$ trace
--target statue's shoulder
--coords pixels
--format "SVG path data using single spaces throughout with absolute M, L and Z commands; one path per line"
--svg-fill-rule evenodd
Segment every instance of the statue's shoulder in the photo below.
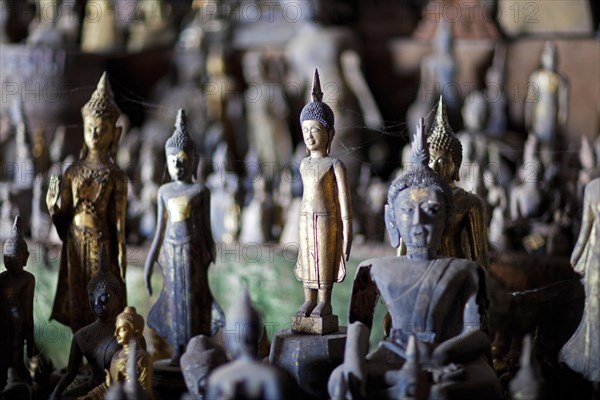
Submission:
M 376 277 L 376 276 L 380 277 L 389 273 L 393 269 L 397 269 L 403 261 L 406 261 L 405 257 L 391 256 L 387 256 L 385 257 L 371 258 L 360 263 L 358 270 L 368 270 L 370 271 L 371 276 Z
M 332 161 L 333 167 L 335 172 L 343 172 L 344 174 L 347 173 L 347 170 L 345 166 L 342 161 L 338 159 L 333 158 L 331 159 Z
M 477 279 L 478 275 L 478 271 L 481 267 L 474 261 L 466 259 L 459 258 L 455 258 L 447 257 L 440 260 L 448 260 L 449 264 L 449 268 L 451 268 L 456 271 L 460 273 Z
M 483 199 L 477 195 L 466 191 L 459 187 L 454 187 L 453 192 L 454 206 L 461 208 L 469 208 L 476 209 L 482 211 L 485 209 Z

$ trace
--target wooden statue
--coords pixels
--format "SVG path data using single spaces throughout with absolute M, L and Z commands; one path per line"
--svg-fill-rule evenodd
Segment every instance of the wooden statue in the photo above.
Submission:
M 34 339 L 33 306 L 35 283 L 35 277 L 30 273 L 22 269 L 27 263 L 29 256 L 28 246 L 23 237 L 20 217 L 16 216 L 14 223 L 12 233 L 4 245 L 4 263 L 6 270 L 0 274 L 0 320 L 3 326 L 0 332 L 0 384 L 4 383 L 7 376 L 8 368 L 14 368 L 21 379 L 25 379 L 29 374 L 24 363 L 24 347 L 26 343 L 27 357 L 32 358 L 35 346 Z
M 62 180 L 55 176 L 51 177 L 46 198 L 47 206 L 57 231 L 63 243 L 57 289 L 51 318 L 68 326 L 75 332 L 94 321 L 95 317 L 85 300 L 87 296 L 86 289 L 90 279 L 100 270 L 99 257 L 100 247 L 104 248 L 109 271 L 124 283 L 126 269 L 125 218 L 127 202 L 127 176 L 114 162 L 117 147 L 121 134 L 121 128 L 116 125 L 120 111 L 115 101 L 105 72 L 90 99 L 82 109 L 85 143 L 79 160 L 71 164 L 64 173 Z
M 413 158 L 416 167 L 394 180 L 389 190 L 385 218 L 393 247 L 398 247 L 402 237 L 407 249 L 407 255 L 371 259 L 360 263 L 354 282 L 350 307 L 348 334 L 345 349 L 344 363 L 334 371 L 329 380 L 329 393 L 333 399 L 354 398 L 395 398 L 402 393 L 406 379 L 389 380 L 411 357 L 409 340 L 412 335 L 416 336 L 422 366 L 431 376 L 431 399 L 464 399 L 466 393 L 475 398 L 496 399 L 496 375 L 484 356 L 489 350 L 489 338 L 479 329 L 482 317 L 476 305 L 480 283 L 477 263 L 466 259 L 438 256 L 438 250 L 452 205 L 452 191 L 442 178 L 427 166 L 429 155 L 425 141 L 424 128 L 421 124 L 414 141 Z M 377 350 L 367 356 L 375 306 L 380 295 L 392 316 L 392 324 L 389 338 L 380 344 Z M 412 393 L 422 399 L 422 394 Z
M 583 276 L 586 297 L 584 311 L 580 324 L 575 333 L 559 352 L 559 359 L 563 361 L 573 370 L 581 374 L 590 381 L 600 382 L 600 360 L 598 356 L 600 352 L 600 177 L 589 183 L 585 188 L 583 214 L 582 223 L 580 233 L 571 257 L 571 263 L 576 271 Z
M 104 379 L 104 371 L 109 369 L 112 357 L 121 348 L 113 334 L 117 316 L 124 306 L 125 289 L 122 282 L 111 273 L 106 270 L 107 266 L 105 258 L 101 256 L 101 269 L 90 281 L 87 288 L 88 293 L 89 305 L 97 319 L 89 325 L 77 331 L 73 336 L 66 374 L 62 377 L 51 395 L 51 399 L 58 399 L 75 379 L 84 357 L 92 369 L 92 375 L 89 382 L 81 387 L 69 389 L 69 396 L 86 393 L 91 389 L 101 384 Z
M 341 282 L 345 276 L 345 263 L 349 257 L 352 241 L 352 220 L 349 183 L 344 165 L 340 160 L 329 157 L 330 146 L 335 134 L 333 112 L 327 104 L 323 103 L 318 71 L 315 71 L 313 87 L 313 100 L 304 107 L 300 116 L 300 121 L 308 155 L 301 163 L 300 168 L 304 190 L 300 213 L 299 244 L 300 248 L 295 271 L 296 276 L 304 284 L 305 301 L 295 316 L 316 318 L 332 316 L 331 295 L 334 282 Z M 307 332 L 305 328 L 295 322 L 291 329 L 296 332 Z M 337 323 L 324 330 L 331 331 L 337 330 Z
M 145 278 L 148 291 L 152 295 L 151 278 L 154 262 L 159 263 L 163 273 L 163 288 L 157 301 L 149 312 L 148 325 L 174 347 L 171 365 L 178 365 L 187 344 L 192 337 L 201 334 L 213 336 L 219 327 L 224 325 L 222 312 L 212 295 L 208 283 L 208 267 L 215 259 L 215 246 L 211 232 L 210 213 L 210 192 L 202 183 L 191 181 L 196 164 L 196 148 L 188 132 L 184 110 L 179 109 L 174 132 L 165 145 L 168 170 L 173 181 L 160 186 L 158 193 L 157 229 L 145 265 Z M 219 315 L 213 320 L 213 310 Z

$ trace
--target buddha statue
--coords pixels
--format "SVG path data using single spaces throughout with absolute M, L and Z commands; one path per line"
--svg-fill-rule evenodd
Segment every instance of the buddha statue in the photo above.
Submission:
M 264 363 L 258 358 L 259 342 L 263 330 L 261 318 L 252 304 L 247 289 L 240 298 L 227 313 L 226 338 L 226 350 L 232 361 L 218 368 L 209 376 L 206 399 L 266 399 L 273 400 L 289 398 L 290 394 L 287 378 L 284 373 L 275 367 Z M 237 331 L 237 334 L 230 334 Z
M 428 374 L 429 398 L 442 399 L 497 399 L 496 376 L 489 363 L 490 344 L 486 334 L 480 330 L 482 315 L 475 305 L 481 283 L 476 262 L 460 258 L 438 256 L 438 251 L 448 219 L 452 217 L 452 190 L 443 179 L 428 166 L 429 156 L 422 119 L 413 144 L 413 169 L 404 173 L 394 180 L 389 189 L 385 214 L 386 226 L 393 246 L 398 247 L 402 237 L 407 249 L 407 255 L 377 258 L 364 261 L 359 265 L 353 285 L 344 363 L 333 372 L 329 381 L 329 394 L 333 399 L 356 398 L 395 398 L 405 391 L 406 377 L 399 379 L 397 373 L 413 355 L 415 344 L 418 349 L 421 368 Z M 390 312 L 392 322 L 390 336 L 372 353 L 367 355 L 375 306 L 380 295 Z M 415 392 L 419 385 L 414 385 L 408 398 L 425 398 Z M 411 334 L 417 342 L 409 347 Z M 417 369 L 414 362 L 410 369 Z M 419 380 L 412 374 L 414 382 Z
M 600 381 L 600 361 L 598 357 L 600 349 L 600 320 L 599 316 L 600 308 L 600 288 L 598 284 L 600 277 L 600 177 L 587 184 L 584 193 L 584 198 L 582 222 L 578 238 L 571 256 L 571 264 L 576 272 L 582 275 L 586 298 L 584 310 L 579 326 L 573 335 L 560 351 L 559 359 L 564 362 L 573 370 L 581 374 L 588 380 L 596 383 Z
M 117 147 L 122 129 L 115 124 L 121 112 L 114 101 L 108 78 L 104 72 L 90 99 L 82 109 L 85 143 L 79 159 L 70 165 L 63 174 L 62 180 L 52 175 L 49 183 L 46 202 L 52 220 L 63 243 L 57 288 L 51 318 L 68 326 L 75 332 L 93 322 L 96 318 L 84 300 L 87 296 L 86 289 L 90 280 L 99 270 L 99 248 L 104 248 L 109 271 L 124 283 L 127 260 L 125 237 L 128 177 L 114 162 Z
M 0 333 L 0 387 L 4 384 L 7 377 L 8 368 L 14 368 L 18 376 L 22 379 L 28 378 L 29 374 L 24 363 L 24 348 L 26 344 L 27 354 L 28 359 L 32 357 L 35 349 L 34 336 L 33 304 L 34 300 L 35 278 L 31 273 L 23 270 L 27 263 L 30 254 L 22 233 L 21 219 L 18 215 L 14 221 L 12 234 L 4 244 L 3 253 L 4 264 L 6 271 L 0 273 L 0 321 L 2 321 L 3 327 Z
M 463 258 L 474 261 L 485 269 L 488 265 L 487 236 L 487 228 L 484 203 L 481 198 L 458 187 L 455 182 L 459 180 L 459 174 L 462 161 L 462 146 L 449 124 L 444 99 L 440 96 L 434 123 L 427 139 L 429 146 L 429 165 L 442 179 L 451 188 L 453 201 L 453 209 L 448 219 L 439 250 L 439 254 L 449 257 Z
M 352 216 L 349 185 L 346 170 L 342 162 L 329 156 L 332 141 L 335 134 L 333 110 L 323 102 L 318 71 L 315 70 L 313 86 L 313 100 L 305 106 L 300 115 L 300 121 L 308 155 L 299 165 L 304 189 L 300 212 L 299 235 L 299 252 L 295 270 L 296 277 L 303 282 L 305 301 L 295 316 L 317 318 L 332 316 L 331 295 L 334 282 L 341 282 L 345 276 L 345 263 L 349 257 L 352 241 Z M 296 332 L 302 332 L 304 328 L 294 322 L 291 329 Z M 335 326 L 324 330 L 337 331 L 337 320 Z M 323 334 L 329 332 L 317 332 Z
M 150 354 L 142 349 L 141 345 L 143 338 L 142 334 L 144 327 L 144 320 L 142 316 L 137 313 L 135 307 L 127 306 L 124 311 L 117 316 L 114 335 L 117 342 L 122 348 L 113 355 L 110 365 L 106 375 L 106 381 L 100 385 L 96 387 L 86 395 L 80 398 L 84 400 L 102 400 L 112 386 L 117 383 L 125 384 L 129 382 L 137 381 L 140 387 L 147 393 L 149 398 L 153 399 L 152 378 L 152 360 Z M 135 362 L 135 368 L 131 368 L 131 362 Z M 131 371 L 135 371 L 136 376 L 132 376 Z M 134 360 L 130 360 L 133 356 Z
M 158 207 L 156 232 L 145 263 L 145 281 L 150 295 L 152 295 L 151 279 L 154 263 L 159 264 L 163 274 L 163 287 L 158 299 L 151 309 L 148 316 L 148 326 L 154 330 L 173 347 L 172 365 L 178 366 L 186 345 L 192 337 L 200 334 L 213 336 L 224 323 L 223 313 L 213 297 L 208 284 L 208 268 L 215 259 L 215 245 L 211 231 L 210 206 L 210 191 L 202 183 L 191 180 L 196 166 L 196 147 L 188 132 L 185 112 L 181 108 L 178 112 L 173 135 L 166 141 L 165 148 L 168 169 L 172 181 L 161 186 L 158 191 L 157 200 Z
M 57 384 L 50 398 L 57 399 L 61 397 L 63 393 L 75 379 L 84 357 L 93 370 L 90 380 L 83 385 L 68 390 L 68 396 L 73 396 L 85 394 L 91 389 L 101 384 L 104 379 L 104 371 L 109 369 L 112 357 L 121 348 L 114 336 L 115 325 L 118 312 L 123 309 L 125 290 L 123 283 L 107 270 L 106 258 L 101 254 L 101 269 L 90 281 L 87 288 L 90 308 L 97 318 L 94 322 L 82 328 L 75 333 L 72 339 L 68 366 L 65 374 Z
M 553 151 L 558 148 L 561 139 L 560 134 L 564 132 L 567 119 L 568 93 L 568 82 L 557 72 L 558 62 L 556 44 L 552 42 L 545 42 L 541 56 L 541 67 L 533 72 L 529 78 L 527 97 L 524 102 L 525 108 L 525 125 L 529 132 L 535 135 L 541 144 L 542 162 L 547 167 L 553 160 Z

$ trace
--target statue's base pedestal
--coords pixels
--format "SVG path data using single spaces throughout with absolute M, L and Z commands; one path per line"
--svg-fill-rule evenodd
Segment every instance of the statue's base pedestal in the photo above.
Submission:
M 184 378 L 180 367 L 170 365 L 170 359 L 166 359 L 164 360 L 160 360 L 153 363 L 153 386 L 156 397 L 157 400 L 166 399 L 179 399 L 187 390 Z
M 284 330 L 275 334 L 272 340 L 269 362 L 286 371 L 297 383 L 303 392 L 304 397 L 315 398 L 328 398 L 327 385 L 330 374 L 343 360 L 346 338 L 346 327 L 342 326 L 338 331 L 326 335 L 316 334 L 307 334 L 295 333 L 290 330 Z
M 336 332 L 339 328 L 337 315 L 330 315 L 328 316 L 320 317 L 316 318 L 310 317 L 294 316 L 292 320 L 292 332 L 297 333 L 314 334 L 323 335 Z

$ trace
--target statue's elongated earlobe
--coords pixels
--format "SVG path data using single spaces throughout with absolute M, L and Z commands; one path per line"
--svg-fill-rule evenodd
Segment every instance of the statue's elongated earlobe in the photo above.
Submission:
M 395 222 L 395 218 L 393 214 L 393 210 L 390 206 L 386 204 L 385 206 L 384 215 L 385 220 L 386 228 L 390 237 L 391 244 L 394 248 L 398 248 L 400 244 L 400 234 L 397 226 Z

